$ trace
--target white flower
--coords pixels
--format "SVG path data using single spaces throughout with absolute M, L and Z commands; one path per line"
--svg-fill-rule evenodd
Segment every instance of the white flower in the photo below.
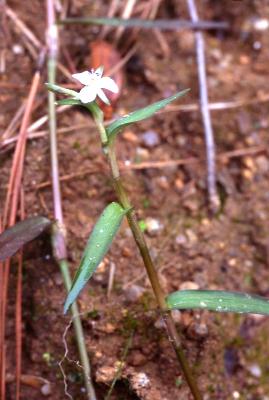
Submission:
M 85 71 L 81 73 L 77 73 L 72 75 L 73 79 L 74 78 L 84 85 L 86 86 L 81 89 L 77 96 L 78 99 L 83 103 L 88 103 L 92 102 L 96 99 L 97 95 L 101 100 L 107 104 L 111 104 L 108 99 L 103 90 L 106 89 L 114 93 L 118 93 L 119 89 L 117 85 L 113 79 L 109 77 L 102 77 L 103 71 L 103 67 L 100 67 L 95 70 L 93 69 L 89 72 L 90 71 Z

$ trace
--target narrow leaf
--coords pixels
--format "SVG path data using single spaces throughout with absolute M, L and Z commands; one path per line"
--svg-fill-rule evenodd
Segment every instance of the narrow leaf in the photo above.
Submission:
M 51 221 L 44 217 L 32 217 L 24 220 L 5 230 L 0 236 L 0 261 L 2 261 L 16 253 L 23 245 L 31 241 L 37 237 L 47 228 L 51 225 Z
M 230 25 L 226 22 L 216 21 L 200 21 L 194 22 L 186 20 L 182 20 L 170 19 L 169 20 L 163 19 L 152 20 L 135 18 L 124 19 L 120 18 L 94 17 L 85 17 L 79 18 L 73 17 L 75 18 L 68 18 L 58 21 L 59 24 L 94 24 L 98 25 L 119 26 L 123 26 L 128 28 L 137 27 L 148 29 L 172 30 L 189 29 L 228 29 Z
M 170 97 L 152 104 L 144 108 L 135 111 L 131 113 L 120 118 L 112 123 L 106 128 L 108 136 L 111 139 L 115 135 L 124 127 L 128 125 L 145 119 L 151 117 L 155 113 L 173 101 L 186 94 L 190 90 L 188 89 L 181 91 Z
M 118 203 L 113 202 L 107 206 L 98 220 L 95 225 L 87 243 L 80 265 L 75 276 L 64 306 L 64 312 L 65 314 L 72 303 L 73 303 L 82 289 L 93 274 L 101 261 L 107 252 L 119 228 L 123 218 L 127 211 L 122 208 Z
M 57 101 L 57 105 L 82 105 L 82 104 L 79 99 L 71 98 L 67 98 L 69 99 L 62 99 Z
M 209 290 L 182 290 L 170 294 L 166 299 L 167 304 L 169 309 L 205 309 L 213 311 L 222 312 L 249 313 L 269 315 L 269 299 L 263 297 L 237 292 L 233 292 Z
M 58 93 L 66 95 L 69 95 L 75 97 L 77 96 L 77 92 L 73 90 L 62 87 L 58 85 L 49 83 L 45 83 L 46 86 L 48 90 L 54 92 L 54 93 Z

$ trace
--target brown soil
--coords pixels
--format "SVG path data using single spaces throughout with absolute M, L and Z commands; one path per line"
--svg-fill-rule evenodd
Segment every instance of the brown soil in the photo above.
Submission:
M 268 124 L 268 104 L 257 101 L 269 91 L 268 69 L 269 41 L 268 30 L 259 32 L 253 29 L 252 18 L 269 18 L 269 8 L 267 0 L 219 2 L 204 0 L 200 4 L 200 14 L 205 19 L 229 21 L 231 26 L 227 33 L 206 33 L 208 83 L 211 102 L 244 101 L 245 106 L 211 112 L 218 154 L 242 148 L 241 156 L 222 159 L 218 164 L 218 183 L 222 204 L 221 211 L 213 218 L 208 211 L 206 197 L 206 179 L 203 129 L 199 112 L 164 112 L 138 125 L 128 128 L 118 141 L 118 154 L 121 161 L 142 162 L 178 160 L 196 157 L 198 162 L 177 166 L 137 170 L 123 169 L 124 180 L 140 220 L 150 217 L 158 220 L 163 227 L 154 235 L 146 234 L 163 286 L 167 293 L 183 287 L 235 290 L 264 295 L 269 295 L 268 245 L 269 191 Z M 128 227 L 124 224 L 107 257 L 79 298 L 87 346 L 91 359 L 93 377 L 99 400 L 105 397 L 129 339 L 133 335 L 123 370 L 113 392 L 112 399 L 174 400 L 191 398 L 155 307 L 154 298 Z M 266 400 L 269 394 L 268 319 L 264 317 L 184 311 L 176 314 L 185 352 L 194 370 L 205 399 L 245 399 Z M 23 308 L 23 374 L 39 376 L 51 382 L 51 400 L 65 399 L 63 379 L 58 364 L 64 354 L 63 334 L 69 321 L 62 313 L 65 293 L 60 272 L 52 257 L 49 237 L 44 237 L 27 246 L 24 255 Z M 59 156 L 61 177 L 84 171 L 82 176 L 70 177 L 62 183 L 62 195 L 70 264 L 75 272 L 91 228 L 104 207 L 115 198 L 96 132 L 88 115 L 79 109 L 74 108 L 58 116 L 58 128 L 89 124 L 89 128 L 79 128 L 71 132 L 59 134 Z M 125 84 L 115 111 L 115 116 L 136 109 L 189 86 L 192 91 L 177 104 L 196 103 L 198 94 L 197 73 L 192 32 L 163 32 L 163 38 L 171 54 L 165 54 L 155 34 L 150 31 L 141 31 L 137 37 L 138 49 L 125 68 Z M 0 81 L 2 106 L 0 125 L 4 130 L 27 95 L 35 66 L 20 36 L 14 31 L 12 22 L 8 21 L 10 40 L 6 56 L 7 68 Z M 47 135 L 28 142 L 24 173 L 25 200 L 27 216 L 39 214 L 53 216 L 51 184 L 39 189 L 40 184 L 50 181 L 49 140 Z M 61 42 L 70 53 L 78 71 L 89 68 L 89 43 L 99 37 L 100 28 L 69 26 L 61 31 Z M 45 29 L 45 7 L 42 1 L 21 2 L 12 0 L 9 5 L 43 42 Z M 85 399 L 81 369 L 76 365 L 77 355 L 73 333 L 71 328 L 67 334 L 70 361 L 64 361 L 68 390 L 75 399 Z M 7 372 L 14 375 L 14 305 L 16 277 L 16 262 L 14 258 L 9 296 L 7 336 Z M 71 10 L 74 15 L 106 15 L 109 1 L 95 2 L 94 6 L 85 1 L 75 0 Z M 160 18 L 188 17 L 184 2 L 170 1 L 163 4 L 158 14 Z M 1 156 L 2 202 L 9 176 L 13 148 L 4 150 Z M 42 87 L 39 93 L 40 104 L 33 114 L 33 121 L 46 113 L 46 90 Z M 21 400 L 42 398 L 39 390 L 23 384 Z M 148 148 L 142 135 L 150 129 L 156 132 L 158 141 L 154 147 Z M 109 270 L 113 262 L 116 268 L 113 290 L 108 298 L 107 293 Z M 14 399 L 15 386 L 11 376 L 7 399 Z M 249 155 L 244 151 L 258 145 L 260 150 Z M 14 47 L 18 43 L 22 48 L 22 54 L 15 54 Z M 146 384 L 141 386 L 142 373 L 147 375 Z M 66 82 L 58 73 L 59 84 Z M 113 41 L 113 36 L 108 34 L 108 40 Z M 117 48 L 124 47 L 125 39 Z M 8 84 L 18 85 L 15 89 Z

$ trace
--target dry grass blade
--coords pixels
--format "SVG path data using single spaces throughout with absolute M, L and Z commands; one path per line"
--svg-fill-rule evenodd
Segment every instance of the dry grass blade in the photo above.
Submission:
M 37 71 L 34 76 L 32 82 L 30 91 L 27 102 L 25 111 L 20 130 L 16 148 L 14 155 L 9 184 L 7 196 L 4 211 L 3 224 L 5 228 L 8 218 L 8 213 L 10 205 L 10 199 L 13 194 L 13 202 L 10 211 L 10 215 L 9 226 L 12 226 L 15 222 L 15 218 L 18 201 L 18 191 L 19 187 L 16 187 L 16 182 L 18 185 L 21 179 L 22 169 L 21 163 L 22 164 L 24 158 L 27 135 L 27 130 L 33 105 L 38 88 L 40 80 L 40 73 L 41 72 Z
M 20 250 L 18 258 L 18 270 L 17 277 L 16 300 L 16 400 L 20 399 L 21 376 L 22 360 L 22 276 L 23 256 L 23 252 L 24 251 Z M 25 211 L 24 192 L 22 187 L 21 189 L 20 203 L 21 213 L 21 220 L 25 220 Z
M 212 211 L 215 212 L 219 209 L 220 203 L 217 191 L 216 180 L 215 145 L 211 119 L 208 104 L 207 78 L 206 75 L 205 47 L 203 33 L 199 31 L 194 31 L 196 50 L 198 70 L 201 112 L 203 121 L 207 156 L 207 180 L 209 199 L 209 204 Z M 192 22 L 199 22 L 198 14 L 196 9 L 195 0 L 187 0 L 188 7 Z
M 33 44 L 35 48 L 39 50 L 42 48 L 42 44 L 39 40 L 33 33 L 26 25 L 11 8 L 7 7 L 6 9 L 6 13 L 7 15 L 13 22 L 17 27 L 20 32 L 24 34 L 27 39 Z
M 136 3 L 136 0 L 128 0 L 126 3 L 124 10 L 122 14 L 122 18 L 124 19 L 128 19 L 131 15 L 134 7 Z M 124 27 L 120 26 L 117 29 L 115 37 L 117 42 L 119 41 L 121 37 L 124 30 Z
M 26 106 L 14 155 L 6 198 L 3 219 L 3 227 L 7 226 L 11 226 L 15 224 L 19 198 L 21 181 L 23 170 L 23 164 L 25 152 L 27 135 L 27 129 L 29 122 L 33 104 L 39 84 L 40 77 L 40 73 L 36 72 L 33 78 L 31 87 Z M 4 341 L 6 312 L 8 288 L 10 264 L 10 260 L 7 260 L 4 264 L 4 271 L 1 290 L 1 323 L 2 333 L 1 337 L 2 341 L 0 344 L 2 357 L 1 361 L 2 367 L 2 375 L 4 378 L 1 400 L 5 400 L 5 346 Z
M 120 3 L 120 0 L 112 0 L 110 6 L 109 11 L 108 9 L 107 17 L 111 18 L 114 17 L 115 13 L 116 13 Z M 108 33 L 111 28 L 108 26 L 103 26 L 100 35 L 100 39 L 104 40 L 105 37 Z
M 22 116 L 24 112 L 25 108 L 25 104 L 23 103 L 18 109 L 11 121 L 10 123 L 2 135 L 2 139 L 3 141 L 6 140 L 11 137 L 12 134 L 19 124 L 20 119 Z

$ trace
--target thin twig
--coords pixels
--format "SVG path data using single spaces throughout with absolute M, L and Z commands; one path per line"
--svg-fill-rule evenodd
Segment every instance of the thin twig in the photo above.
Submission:
M 16 400 L 20 400 L 21 373 L 22 365 L 22 279 L 23 257 L 23 250 L 21 249 L 18 255 L 18 269 L 17 278 L 16 301 Z M 24 193 L 23 188 L 21 188 L 20 205 L 21 212 L 20 215 L 20 219 L 23 220 L 25 219 L 25 210 Z
M 23 166 L 26 146 L 27 134 L 27 129 L 34 101 L 38 88 L 40 77 L 40 72 L 36 71 L 32 81 L 30 92 L 26 103 L 25 112 L 23 117 L 18 140 L 16 146 L 10 175 L 3 216 L 3 227 L 12 226 L 16 223 L 16 218 L 19 201 L 19 197 L 23 171 Z M 6 319 L 6 314 L 7 300 L 10 265 L 10 258 L 4 262 L 4 273 L 1 290 L 1 301 L 2 305 L 1 310 L 1 342 L 0 344 L 2 357 L 1 361 L 2 367 L 2 374 L 5 378 L 5 370 L 3 373 L 6 364 L 4 347 L 4 343 Z M 2 386 L 2 395 L 1 399 L 5 400 L 5 381 Z
M 37 50 L 41 50 L 41 49 L 43 46 L 41 42 L 39 40 L 27 26 L 18 16 L 11 8 L 7 7 L 6 9 L 6 13 L 7 15 L 13 22 L 17 27 L 19 31 L 25 35 L 30 42 L 34 45 Z
M 115 273 L 116 268 L 116 264 L 113 262 L 110 263 L 109 272 L 109 276 L 107 290 L 107 298 L 109 298 L 111 294 L 113 288 Z
M 46 115 L 45 115 L 41 117 L 36 121 L 29 126 L 28 131 L 30 133 L 35 131 L 45 124 L 48 121 L 49 117 L 47 113 Z M 59 114 L 64 112 L 71 108 L 69 107 L 71 106 L 66 105 L 58 107 L 56 113 Z
M 7 25 L 6 14 L 6 10 L 7 6 L 6 4 L 6 0 L 1 0 L 0 3 L 0 74 L 1 74 L 5 73 L 6 69 L 6 58 L 7 48 L 9 47 L 11 40 L 10 33 Z
M 25 103 L 23 103 L 18 109 L 12 119 L 5 131 L 3 132 L 2 136 L 1 141 L 4 141 L 10 137 L 17 128 L 19 124 L 20 119 L 23 115 L 25 108 Z
M 203 33 L 200 31 L 194 31 L 197 61 L 199 82 L 201 112 L 203 121 L 205 138 L 207 159 L 207 181 L 210 207 L 213 212 L 215 212 L 219 209 L 220 203 L 217 191 L 216 182 L 215 143 L 210 114 L 208 106 L 208 97 L 207 84 L 206 71 L 205 48 Z M 194 23 L 198 23 L 199 19 L 195 3 L 195 0 L 187 0 L 188 7 L 192 22 Z
M 211 103 L 207 104 L 210 111 L 219 111 L 231 109 L 234 109 L 251 105 L 255 105 L 257 104 L 269 102 L 269 95 L 262 95 L 257 98 L 251 99 L 241 100 L 227 101 Z M 187 112 L 198 111 L 200 110 L 200 105 L 198 104 L 192 103 L 194 104 L 178 105 L 171 105 L 167 106 L 164 110 L 159 111 L 158 113 L 174 112 L 179 111 Z
M 136 0 L 127 0 L 124 10 L 122 14 L 122 18 L 126 20 L 128 20 L 130 16 L 131 15 L 136 2 Z M 118 42 L 120 39 L 124 30 L 124 28 L 123 26 L 119 26 L 117 29 L 115 36 L 116 41 Z
M 3 223 L 5 227 L 8 219 L 8 213 L 12 214 L 10 225 L 11 226 L 15 223 L 15 219 L 16 211 L 18 203 L 18 196 L 19 194 L 17 190 L 13 194 L 13 204 L 11 209 L 9 212 L 10 206 L 10 202 L 11 196 L 15 186 L 15 182 L 20 182 L 21 176 L 18 172 L 19 165 L 23 161 L 25 152 L 25 148 L 27 136 L 27 130 L 28 126 L 33 105 L 39 84 L 40 80 L 40 71 L 36 71 L 32 81 L 31 87 L 26 106 L 24 115 L 21 126 L 18 140 L 16 148 L 14 155 L 14 159 L 12 167 L 11 172 L 8 191 L 5 205 L 4 210 Z
M 110 387 L 108 392 L 104 400 L 109 400 L 113 391 L 114 388 L 117 381 L 120 377 L 122 373 L 127 355 L 132 344 L 134 334 L 134 330 L 132 330 L 130 335 L 128 339 L 124 348 L 120 363 Z
M 121 162 L 119 166 L 121 170 L 132 170 L 155 169 L 160 169 L 178 166 L 191 164 L 198 163 L 203 163 L 203 160 L 195 157 L 190 157 L 185 159 L 172 160 L 160 161 L 152 161 L 137 163 L 128 163 L 128 164 Z M 224 162 L 229 159 L 236 158 L 253 155 L 266 152 L 266 147 L 262 146 L 254 146 L 252 147 L 238 149 L 222 153 L 217 156 L 217 158 L 220 162 Z M 67 174 L 59 178 L 61 182 L 66 182 L 75 179 L 80 178 L 97 173 L 101 170 L 93 167 L 79 172 Z M 44 182 L 30 187 L 37 190 L 46 188 L 52 186 L 52 181 L 47 181 Z
M 26 104 L 24 101 L 23 103 L 17 111 L 11 121 L 7 128 L 4 132 L 2 136 L 2 139 L 4 143 L 5 139 L 10 140 L 7 138 L 10 138 L 16 131 L 19 126 L 20 126 L 22 117 L 23 117 Z M 36 100 L 32 107 L 32 112 L 38 108 L 44 102 L 44 98 L 42 95 L 41 98 Z M 30 89 L 29 87 L 28 92 Z M 28 129 L 27 132 L 28 134 Z
M 90 120 L 88 124 L 82 124 L 74 125 L 69 127 L 59 128 L 57 132 L 59 134 L 63 133 L 67 133 L 75 131 L 79 129 L 83 129 L 88 128 L 92 126 L 91 122 Z M 27 136 L 28 140 L 33 139 L 43 138 L 49 134 L 49 130 L 45 130 L 41 131 L 36 131 L 33 133 L 29 133 Z M 4 140 L 0 142 L 0 148 L 14 144 L 18 140 L 18 136 L 14 136 L 14 137 Z M 26 131 L 29 132 L 29 131 L 30 130 Z
M 107 13 L 107 17 L 109 18 L 114 17 L 115 13 L 116 13 L 120 3 L 120 0 L 112 0 L 108 11 Z M 104 25 L 102 28 L 102 29 L 99 36 L 100 38 L 100 39 L 104 40 L 106 36 L 111 28 L 108 26 Z

